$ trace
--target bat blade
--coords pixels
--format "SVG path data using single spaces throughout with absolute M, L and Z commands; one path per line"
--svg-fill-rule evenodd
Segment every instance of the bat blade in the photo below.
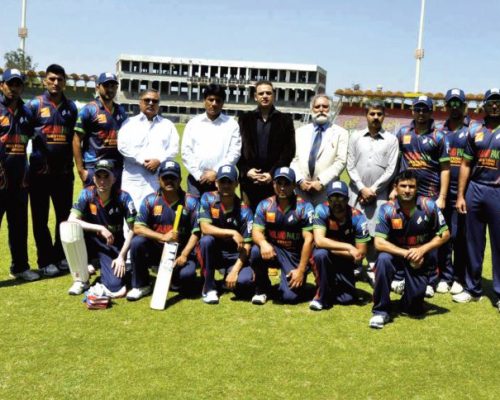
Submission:
M 156 281 L 151 300 L 150 307 L 156 310 L 164 310 L 172 277 L 174 266 L 174 264 L 177 254 L 179 243 L 173 242 L 171 243 L 165 243 L 163 250 Z M 177 230 L 182 211 L 182 207 L 180 204 L 176 211 L 176 215 L 173 230 Z

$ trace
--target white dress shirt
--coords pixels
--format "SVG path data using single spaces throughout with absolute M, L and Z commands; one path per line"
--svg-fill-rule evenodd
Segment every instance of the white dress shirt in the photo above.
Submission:
M 151 122 L 142 112 L 136 116 L 129 118 L 123 125 L 119 131 L 118 136 L 118 149 L 124 158 L 124 168 L 122 178 L 122 189 L 128 192 L 131 196 L 137 209 L 139 209 L 142 198 L 146 195 L 157 190 L 159 186 L 158 182 L 157 173 L 152 173 L 143 166 L 144 160 L 154 159 L 158 159 L 161 163 L 167 159 L 176 157 L 179 150 L 179 136 L 175 126 L 172 122 L 159 115 L 155 116 Z
M 221 166 L 227 164 L 236 165 L 241 153 L 241 140 L 239 126 L 235 119 L 221 113 L 214 121 L 210 120 L 207 115 L 204 113 L 193 118 L 186 124 L 183 136 L 181 148 L 182 161 L 187 170 L 196 180 L 200 179 L 205 170 L 212 170 L 216 171 Z

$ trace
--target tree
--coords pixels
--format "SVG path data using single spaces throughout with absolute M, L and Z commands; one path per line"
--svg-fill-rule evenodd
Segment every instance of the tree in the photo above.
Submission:
M 5 68 L 16 68 L 20 70 L 25 73 L 29 70 L 34 70 L 37 66 L 37 64 L 34 64 L 31 56 L 27 55 L 21 48 L 16 50 L 10 51 L 4 54 L 5 64 Z

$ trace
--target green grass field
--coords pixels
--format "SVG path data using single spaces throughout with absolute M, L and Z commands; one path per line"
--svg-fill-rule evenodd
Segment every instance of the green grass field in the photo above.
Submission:
M 260 308 L 243 301 L 235 301 L 231 293 L 224 294 L 218 306 L 205 305 L 200 299 L 184 299 L 171 292 L 166 311 L 150 311 L 148 298 L 132 303 L 120 298 L 108 311 L 88 311 L 81 302 L 82 296 L 74 297 L 65 294 L 71 283 L 70 275 L 25 284 L 8 278 L 10 259 L 7 243 L 7 225 L 5 220 L 0 232 L 0 349 L 0 399 L 369 399 L 497 399 L 500 393 L 500 367 L 499 314 L 492 305 L 491 260 L 488 244 L 484 272 L 484 284 L 487 297 L 478 303 L 459 305 L 452 303 L 450 295 L 438 295 L 428 301 L 430 310 L 425 319 L 419 320 L 395 316 L 394 322 L 379 331 L 369 329 L 371 288 L 365 283 L 358 284 L 360 295 L 364 300 L 357 305 L 340 307 L 318 313 L 309 310 L 307 302 L 294 306 L 269 303 Z M 36 252 L 30 226 L 29 252 L 32 268 L 36 263 Z M 309 276 L 308 284 L 312 290 L 312 280 Z

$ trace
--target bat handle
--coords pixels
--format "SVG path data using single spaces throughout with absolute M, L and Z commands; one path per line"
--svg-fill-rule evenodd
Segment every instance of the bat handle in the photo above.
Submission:
M 176 210 L 175 218 L 173 227 L 173 231 L 177 231 L 180 220 L 180 219 L 182 215 L 183 206 L 179 204 Z

